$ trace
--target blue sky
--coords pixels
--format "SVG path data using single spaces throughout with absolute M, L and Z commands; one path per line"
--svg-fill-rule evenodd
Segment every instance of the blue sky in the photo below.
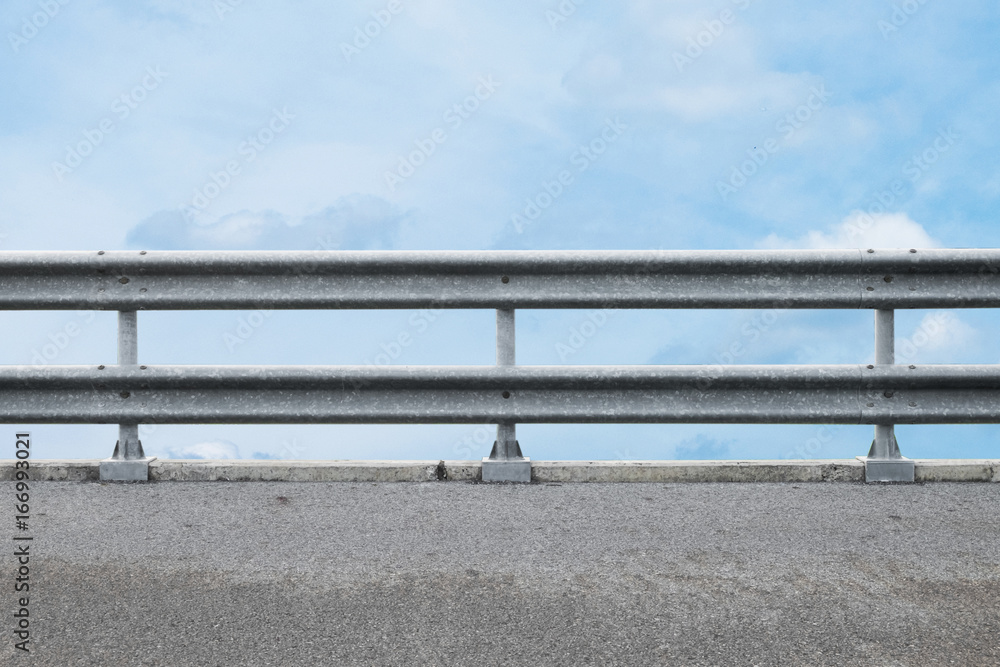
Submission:
M 1000 199 L 1000 57 L 1000 7 L 990 2 L 837 3 L 736 1 L 455 3 L 440 0 L 343 3 L 179 0 L 132 2 L 8 0 L 0 11 L 6 41 L 0 66 L 6 103 L 0 109 L 0 250 L 187 249 L 568 249 L 885 247 L 998 247 L 995 212 Z M 518 363 L 867 363 L 873 356 L 871 311 L 518 312 Z M 493 363 L 492 312 L 236 312 L 140 314 L 140 360 L 149 363 Z M 521 449 L 535 459 L 762 458 L 851 456 L 867 452 L 871 427 L 648 425 L 636 426 L 520 426 Z M 163 456 L 462 459 L 486 456 L 494 436 L 487 426 L 205 426 L 145 428 L 146 452 Z M 108 363 L 114 360 L 114 315 L 69 312 L 3 313 L 1 363 Z M 897 316 L 897 349 L 920 363 L 1000 363 L 993 311 L 910 311 Z M 995 458 L 1000 450 L 1000 430 L 988 425 L 898 428 L 904 455 Z M 114 426 L 33 426 L 38 457 L 104 457 L 114 444 Z M 405 331 L 414 342 L 397 350 L 391 344 Z

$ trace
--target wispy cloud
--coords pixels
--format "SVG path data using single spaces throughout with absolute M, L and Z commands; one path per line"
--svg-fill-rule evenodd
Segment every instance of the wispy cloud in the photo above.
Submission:
M 940 247 L 941 243 L 929 235 L 922 225 L 912 220 L 904 213 L 871 214 L 856 210 L 837 225 L 826 231 L 811 230 L 796 238 L 788 239 L 772 233 L 758 243 L 758 247 L 767 248 L 807 248 L 820 249 L 843 248 L 927 248 Z
M 982 351 L 983 336 L 979 330 L 967 322 L 955 311 L 940 310 L 927 313 L 923 316 L 918 324 L 909 331 L 897 331 L 896 348 L 896 363 L 956 363 L 957 359 L 965 353 Z
M 372 195 L 356 195 L 342 198 L 332 205 L 316 213 L 295 220 L 275 211 L 242 211 L 222 216 L 204 225 L 188 219 L 178 210 L 161 211 L 142 221 L 127 233 L 127 244 L 131 247 L 167 250 L 196 249 L 376 249 L 391 249 L 407 216 L 391 203 Z
M 226 459 L 240 459 L 239 447 L 233 442 L 226 440 L 213 440 L 191 444 L 167 446 L 161 449 L 150 452 L 159 457 L 171 459 L 203 459 L 207 460 Z
M 703 434 L 699 434 L 692 438 L 684 440 L 675 447 L 674 458 L 681 460 L 708 460 L 729 458 L 730 454 L 731 441 L 721 441 Z

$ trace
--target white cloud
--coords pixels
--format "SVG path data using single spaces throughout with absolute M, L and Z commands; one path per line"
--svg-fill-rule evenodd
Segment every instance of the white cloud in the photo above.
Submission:
M 155 453 L 159 457 L 171 459 L 241 459 L 237 445 L 230 441 L 224 440 L 214 440 L 194 444 L 170 446 Z
M 127 235 L 128 246 L 162 250 L 207 249 L 235 250 L 240 249 L 390 249 L 406 216 L 390 203 L 376 196 L 352 195 L 341 199 L 317 213 L 296 220 L 273 211 L 242 211 L 220 217 L 202 225 L 186 217 L 178 210 L 161 211 L 140 222 Z
M 980 190 L 985 196 L 992 199 L 1000 196 L 1000 172 L 999 172 L 980 186 Z
M 979 332 L 972 326 L 962 320 L 953 311 L 935 311 L 926 314 L 910 334 L 896 340 L 896 363 L 954 363 L 962 353 L 978 347 Z
M 869 214 L 863 211 L 854 211 L 827 232 L 812 230 L 795 239 L 787 239 L 772 233 L 758 243 L 758 247 L 767 248 L 801 248 L 820 249 L 843 248 L 922 248 L 941 247 L 940 243 L 929 235 L 922 225 L 912 220 L 904 213 Z

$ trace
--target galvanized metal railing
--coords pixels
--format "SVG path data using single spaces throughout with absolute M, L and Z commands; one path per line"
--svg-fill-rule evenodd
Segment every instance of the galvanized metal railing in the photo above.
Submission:
M 1000 250 L 866 250 L 709 251 L 273 252 L 13 252 L 0 254 L 0 309 L 92 309 L 120 311 L 117 366 L 0 366 L 0 423 L 119 423 L 120 431 L 114 454 L 100 466 L 104 479 L 146 479 L 149 464 L 137 435 L 140 423 L 497 423 L 497 440 L 482 469 L 485 481 L 530 481 L 530 464 L 516 440 L 516 423 L 564 422 L 811 423 L 874 424 L 875 437 L 865 462 L 868 481 L 913 481 L 913 463 L 902 457 L 894 435 L 894 423 L 1000 423 L 1000 367 L 993 365 L 895 366 L 893 349 L 894 309 L 1000 307 Z M 866 308 L 875 310 L 876 363 L 869 365 L 609 366 L 515 366 L 515 311 L 519 308 L 595 308 Z M 490 308 L 497 312 L 497 366 L 138 366 L 137 310 L 249 309 Z

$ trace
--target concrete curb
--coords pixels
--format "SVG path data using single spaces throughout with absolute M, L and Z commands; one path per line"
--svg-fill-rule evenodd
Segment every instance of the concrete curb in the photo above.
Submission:
M 671 483 L 676 482 L 864 482 L 864 464 L 854 459 L 832 459 L 828 460 L 690 461 L 532 461 L 532 481 L 541 483 L 600 482 L 632 483 L 637 482 Z M 481 461 L 273 461 L 243 460 L 158 460 L 149 464 L 150 481 L 200 481 L 381 482 L 480 481 Z M 1000 459 L 925 459 L 915 461 L 915 482 L 1000 482 Z M 77 460 L 31 460 L 31 481 L 99 481 L 99 459 Z M 0 481 L 14 480 L 16 460 L 0 460 Z
M 252 461 L 230 460 L 159 460 L 150 465 L 150 479 L 156 481 L 242 481 L 343 482 L 409 482 L 436 481 L 438 477 L 438 462 L 416 461 Z
M 925 460 L 915 460 L 915 481 L 920 482 L 954 481 L 991 482 L 995 483 L 1000 482 L 1000 460 L 982 459 L 929 459 Z
M 532 471 L 533 481 L 550 482 L 779 482 L 864 481 L 864 465 L 852 460 L 798 461 L 625 461 L 536 462 Z
M 46 460 L 33 459 L 28 462 L 30 466 L 29 481 L 100 481 L 99 475 L 100 459 Z M 0 460 L 0 481 L 11 481 L 15 480 L 16 460 Z

